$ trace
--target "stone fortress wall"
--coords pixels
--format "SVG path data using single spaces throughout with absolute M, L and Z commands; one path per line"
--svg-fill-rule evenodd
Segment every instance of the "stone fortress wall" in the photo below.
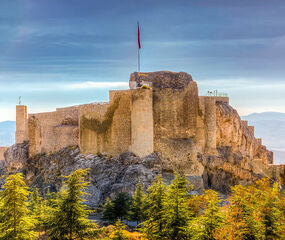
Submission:
M 242 155 L 252 159 L 258 158 L 267 164 L 273 162 L 273 156 L 260 141 L 254 137 L 254 127 L 249 126 L 246 122 L 241 120 L 236 111 L 230 106 L 228 97 L 198 96 L 198 89 L 197 84 L 188 73 L 176 73 L 164 71 L 163 72 L 141 73 L 132 73 L 130 79 L 130 90 L 109 91 L 109 103 L 94 103 L 63 108 L 58 108 L 54 112 L 31 114 L 27 117 L 27 107 L 22 105 L 16 106 L 17 119 L 16 144 L 29 140 L 29 155 L 33 156 L 37 154 L 55 152 L 69 145 L 79 145 L 82 153 L 87 154 L 105 154 L 113 156 L 130 151 L 141 157 L 148 155 L 154 152 L 159 152 L 163 160 L 164 169 L 169 170 L 177 169 L 194 176 L 203 174 L 203 168 L 197 158 L 197 154 L 217 155 L 220 148 L 229 147 L 234 151 L 240 151 Z M 147 85 L 138 88 L 138 84 Z
M 152 91 L 149 89 L 137 89 L 139 90 L 116 91 L 110 91 L 110 100 L 109 104 L 94 104 L 82 106 L 80 108 L 80 122 L 79 126 L 80 130 L 80 148 L 83 153 L 91 153 L 95 154 L 100 153 L 104 153 L 110 155 L 117 155 L 121 153 L 131 151 L 140 156 L 145 156 L 153 152 L 153 132 L 152 99 Z
M 78 107 L 71 107 L 69 108 L 58 109 L 54 112 L 43 113 L 33 114 L 29 114 L 28 123 L 28 128 L 29 152 L 30 156 L 42 153 L 50 153 L 55 152 L 69 145 L 76 145 L 79 143 L 78 138 Z

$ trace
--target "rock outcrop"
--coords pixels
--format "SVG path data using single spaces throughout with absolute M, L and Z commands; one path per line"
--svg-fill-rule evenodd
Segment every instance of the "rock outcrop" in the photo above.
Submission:
M 38 187 L 43 194 L 49 191 L 56 192 L 62 187 L 63 181 L 63 177 L 78 169 L 90 169 L 88 179 L 90 184 L 87 190 L 88 194 L 86 203 L 90 206 L 93 207 L 103 204 L 107 196 L 112 198 L 119 192 L 124 192 L 133 193 L 139 178 L 146 189 L 151 183 L 157 174 L 161 174 L 168 185 L 174 177 L 173 171 L 164 170 L 160 154 L 156 153 L 150 155 L 144 158 L 140 158 L 129 152 L 122 154 L 117 157 L 99 156 L 90 154 L 86 155 L 80 153 L 79 147 L 75 146 L 70 146 L 50 155 L 40 154 L 28 159 L 28 144 L 16 144 L 9 148 L 5 154 L 6 160 L 0 174 L 2 175 L 8 172 L 22 172 L 26 179 L 28 185 Z M 261 160 L 251 161 L 247 158 L 244 158 L 240 152 L 233 152 L 231 147 L 219 147 L 217 155 L 207 155 L 198 154 L 197 159 L 205 169 L 202 177 L 187 175 L 188 179 L 193 186 L 196 193 L 201 193 L 204 188 L 210 188 L 226 194 L 230 191 L 230 187 L 236 184 L 245 184 L 252 183 L 258 179 L 264 177 L 270 177 L 274 180 L 284 182 L 285 168 L 272 165 L 266 167 Z
M 161 162 L 160 158 L 158 154 L 153 154 L 141 159 L 133 154 L 128 152 L 117 157 L 97 156 L 91 154 L 87 155 L 81 154 L 77 146 L 73 146 L 65 148 L 56 153 L 48 155 L 42 154 L 29 158 L 27 152 L 27 144 L 17 144 L 12 146 L 6 154 L 7 161 L 5 163 L 5 167 L 6 171 L 19 172 L 23 173 L 29 186 L 37 186 L 42 192 L 53 191 L 58 191 L 62 185 L 63 180 L 62 176 L 68 175 L 79 168 L 84 169 L 90 169 L 89 179 L 90 185 L 86 191 L 90 194 L 87 198 L 87 204 L 93 207 L 103 203 L 106 197 L 111 197 L 115 196 L 117 192 L 125 191 L 131 193 L 134 191 L 139 178 L 146 187 L 150 185 L 155 176 L 162 173 Z M 22 156 L 19 162 L 19 156 Z
M 145 72 L 138 74 L 138 72 L 132 73 L 130 78 L 130 82 L 135 82 L 139 83 L 150 82 L 153 88 L 163 89 L 167 88 L 176 89 L 181 89 L 185 87 L 189 84 L 189 82 L 193 81 L 192 77 L 190 74 L 183 72 L 177 72 L 165 71 L 159 71 L 155 72 Z

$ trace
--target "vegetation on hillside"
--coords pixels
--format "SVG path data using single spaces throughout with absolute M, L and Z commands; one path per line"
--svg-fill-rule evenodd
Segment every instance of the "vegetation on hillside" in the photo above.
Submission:
M 165 185 L 162 178 L 159 174 L 149 188 L 145 190 L 139 179 L 134 195 L 130 196 L 126 193 L 120 193 L 112 200 L 107 198 L 103 209 L 102 220 L 106 227 L 100 227 L 88 218 L 90 211 L 84 203 L 85 190 L 88 186 L 86 179 L 89 171 L 80 169 L 65 178 L 64 186 L 59 193 L 48 193 L 42 197 L 36 188 L 29 190 L 24 181 L 23 175 L 19 173 L 7 176 L 0 197 L 0 240 L 25 240 L 40 239 L 63 240 L 89 240 L 93 239 L 102 240 L 112 239 L 117 240 L 220 240 L 272 240 L 285 238 L 285 200 L 284 195 L 280 190 L 278 184 L 271 184 L 267 178 L 257 181 L 255 185 L 242 186 L 238 185 L 232 188 L 232 193 L 228 199 L 220 199 L 217 193 L 212 190 L 206 190 L 203 195 L 190 195 L 191 187 L 184 175 L 176 174 L 174 179 L 169 186 Z M 138 226 L 134 229 L 124 225 L 130 221 Z

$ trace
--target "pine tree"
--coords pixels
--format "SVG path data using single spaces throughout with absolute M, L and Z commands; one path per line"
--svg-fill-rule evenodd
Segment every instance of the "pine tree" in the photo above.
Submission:
M 7 240 L 17 239 L 26 240 L 35 239 L 35 234 L 32 230 L 34 226 L 34 221 L 29 215 L 29 211 L 27 207 L 28 203 L 27 201 L 29 193 L 28 189 L 23 179 L 23 175 L 20 173 L 8 176 L 5 183 L 3 187 L 4 189 L 1 193 L 1 212 L 0 235 L 0 239 Z
M 190 218 L 192 214 L 189 210 L 188 204 L 189 198 L 189 182 L 184 175 L 175 174 L 175 177 L 167 191 L 166 199 L 164 202 L 164 214 L 163 219 L 166 224 L 165 228 L 165 232 L 167 237 L 172 240 L 177 240 L 188 239 L 187 227 L 189 223 Z
M 40 232 L 43 230 L 44 226 L 44 222 L 45 218 L 44 213 L 44 201 L 42 197 L 40 196 L 37 188 L 33 188 L 32 192 L 30 196 L 30 199 L 28 207 L 30 211 L 30 215 L 35 219 L 35 231 L 36 229 L 39 233 Z
M 114 223 L 117 219 L 121 219 L 122 220 L 127 217 L 129 212 L 131 201 L 131 200 L 128 194 L 124 192 L 120 192 L 122 193 L 117 194 L 114 200 L 112 201 L 108 198 L 107 198 L 103 208 L 104 208 L 103 213 L 102 220 L 106 221 L 110 223 Z
M 284 196 L 281 194 L 277 184 L 274 184 L 272 188 L 269 179 L 262 179 L 257 182 L 255 187 L 250 185 L 245 187 L 238 185 L 232 188 L 232 194 L 229 199 L 229 204 L 223 207 L 223 213 L 225 213 L 225 221 L 216 232 L 215 239 L 220 240 L 233 240 L 231 239 L 240 240 L 246 240 L 265 239 L 267 240 L 284 239 L 284 221 L 285 223 L 284 214 Z
M 232 187 L 232 194 L 229 199 L 229 203 L 230 203 L 228 212 L 227 217 L 227 225 L 231 226 L 233 236 L 237 239 L 247 239 L 252 240 L 259 239 L 263 239 L 264 233 L 264 227 L 260 218 L 259 217 L 259 207 L 256 198 L 255 187 L 244 187 L 240 185 L 236 185 L 238 186 Z
M 114 206 L 114 213 L 115 219 L 119 219 L 118 218 L 122 220 L 128 216 L 128 214 L 130 206 L 130 196 L 126 193 L 124 192 L 120 192 L 116 197 L 113 202 Z
M 148 192 L 147 199 L 147 205 L 148 207 L 146 211 L 146 219 L 143 224 L 141 231 L 146 235 L 147 239 L 152 240 L 160 240 L 164 239 L 164 224 L 165 226 L 163 219 L 164 215 L 164 211 L 163 207 L 166 196 L 166 186 L 164 183 L 161 175 L 158 175 L 151 185 L 148 189 L 147 192 Z
M 282 239 L 284 237 L 285 229 L 285 217 L 282 211 L 282 199 L 279 188 L 277 182 L 271 187 L 268 179 L 264 179 L 257 182 L 258 188 L 262 188 L 264 197 L 264 201 L 260 203 L 260 211 L 263 223 L 265 227 L 265 231 L 264 235 L 266 240 Z
M 193 219 L 191 224 L 190 225 L 190 231 L 191 239 L 204 240 L 210 240 L 215 239 L 215 235 L 217 230 L 221 227 L 223 219 L 219 207 L 219 202 L 218 195 L 215 191 L 211 190 L 207 190 L 204 195 L 205 203 L 206 201 L 207 205 L 202 215 L 198 217 Z
M 87 235 L 91 227 L 91 225 L 88 219 L 88 215 L 90 212 L 83 203 L 84 201 L 83 196 L 86 194 L 82 191 L 87 187 L 88 183 L 84 181 L 84 177 L 87 173 L 87 170 L 78 169 L 70 175 L 66 177 L 65 186 L 66 184 L 67 189 L 63 189 L 60 194 L 60 196 L 57 200 L 56 208 L 54 211 L 53 216 L 51 216 L 49 228 L 48 232 L 50 237 L 53 239 L 62 240 L 69 239 L 67 240 L 79 239 L 83 239 L 84 236 Z
M 138 183 L 134 194 L 132 197 L 130 208 L 129 216 L 131 221 L 136 221 L 137 223 L 137 225 L 144 220 L 145 216 L 146 204 L 145 199 L 146 201 L 146 196 L 144 193 L 143 186 L 140 181 L 140 179 L 139 178 Z
M 124 232 L 123 232 L 126 227 L 121 221 L 119 218 L 116 222 L 114 231 L 113 231 L 112 235 L 111 240 L 127 240 L 128 238 L 129 237 L 125 236 Z
M 218 195 L 215 191 L 211 190 L 207 190 L 205 194 L 206 196 L 206 200 L 208 203 L 208 205 L 202 217 L 202 223 L 205 229 L 205 233 L 203 239 L 208 240 L 214 239 L 214 235 L 216 230 L 221 226 L 223 220 L 219 207 L 219 202 Z
M 116 220 L 117 219 L 115 215 L 114 208 L 114 203 L 109 199 L 111 198 L 107 198 L 106 201 L 106 202 L 103 207 L 104 211 L 103 209 L 103 213 L 102 220 L 105 221 L 106 221 L 110 223 L 114 223 Z

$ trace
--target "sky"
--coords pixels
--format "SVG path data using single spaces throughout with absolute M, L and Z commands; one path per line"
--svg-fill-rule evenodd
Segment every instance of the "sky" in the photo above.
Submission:
M 152 0 L 0 0 L 0 121 L 15 120 L 15 106 L 18 102 L 18 97 L 22 95 L 22 103 L 28 106 L 28 113 L 50 111 L 58 107 L 101 101 L 108 101 L 108 90 L 113 89 L 128 89 L 129 74 L 137 70 L 137 21 L 140 21 L 141 35 L 141 71 L 155 71 L 164 70 L 189 72 L 198 84 L 200 96 L 206 94 L 209 89 L 228 93 L 231 104 L 242 116 L 253 112 L 276 111 L 285 112 L 285 0 L 279 0 Z

